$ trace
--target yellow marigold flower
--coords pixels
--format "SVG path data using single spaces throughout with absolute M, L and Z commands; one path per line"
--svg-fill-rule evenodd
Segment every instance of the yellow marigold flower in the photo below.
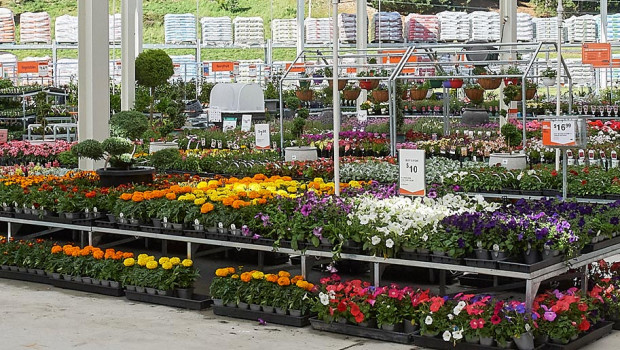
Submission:
M 350 181 L 349 184 L 351 187 L 356 188 L 360 188 L 361 186 L 361 184 L 357 181 L 353 180 L 355 181 Z
M 290 186 L 287 189 L 287 191 L 290 193 L 296 193 L 298 189 L 296 188 L 298 187 Z
M 165 270 L 169 270 L 173 268 L 172 262 L 171 264 L 168 260 L 167 262 L 166 262 L 162 264 L 162 268 Z
M 146 265 L 148 261 L 145 259 L 140 259 L 139 257 L 138 261 L 138 265 L 143 267 L 146 266 Z
M 324 182 L 323 178 L 314 178 L 313 181 L 314 182 L 321 184 L 325 183 Z
M 194 204 L 198 206 L 199 206 L 203 205 L 206 201 L 206 199 L 204 198 L 198 198 L 194 200 Z
M 215 274 L 218 277 L 227 277 L 229 273 L 227 268 L 219 268 L 221 269 L 216 269 Z
M 138 259 L 144 259 L 148 257 L 148 255 L 146 254 L 139 254 L 138 257 Z
M 230 277 L 233 279 L 239 279 L 239 275 L 238 274 L 234 274 Z
M 202 181 L 200 182 L 199 182 L 196 188 L 200 190 L 204 190 L 205 189 L 209 187 L 207 186 L 209 186 L 207 182 L 203 181 Z
M 193 266 L 193 261 L 190 259 L 185 259 L 180 263 L 185 267 L 189 267 Z
M 146 265 L 147 269 L 151 269 L 151 270 L 156 268 L 158 267 L 158 263 L 155 261 L 148 261 Z
M 133 258 L 128 258 L 123 261 L 124 266 L 129 267 L 134 266 L 135 264 L 135 259 Z
M 154 261 L 155 261 L 155 257 L 153 256 L 148 256 L 146 259 L 147 262 Z
M 307 282 L 303 280 L 299 280 L 296 282 L 296 286 L 303 289 L 306 289 L 308 282 Z
M 173 265 L 174 266 L 179 265 L 181 261 L 180 258 L 176 257 L 174 257 L 170 259 L 170 261 Z
M 227 269 L 229 274 L 233 274 L 236 273 L 236 269 L 233 267 L 228 267 L 225 269 Z
M 161 257 L 158 262 L 159 262 L 160 265 L 163 265 L 165 263 L 170 261 L 171 260 L 167 257 Z
M 264 277 L 264 273 L 259 271 L 254 271 L 252 274 L 252 278 L 257 280 L 265 278 Z

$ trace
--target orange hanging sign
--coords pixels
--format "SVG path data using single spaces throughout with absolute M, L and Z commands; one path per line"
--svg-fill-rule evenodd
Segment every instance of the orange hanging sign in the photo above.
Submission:
M 232 72 L 234 69 L 234 63 L 232 62 L 213 62 L 212 65 L 212 71 L 215 72 Z
M 291 73 L 304 73 L 306 68 L 304 63 L 295 63 L 291 69 L 290 70 Z M 286 70 L 288 70 L 290 66 L 291 68 L 291 63 L 287 63 L 285 67 Z
M 31 62 L 19 61 L 21 62 L 18 62 L 17 72 L 18 74 L 27 73 L 34 73 L 38 74 L 39 72 L 39 63 L 35 61 Z
M 584 43 L 582 46 L 582 64 L 591 64 L 597 66 L 602 66 L 609 67 L 611 60 L 611 43 Z

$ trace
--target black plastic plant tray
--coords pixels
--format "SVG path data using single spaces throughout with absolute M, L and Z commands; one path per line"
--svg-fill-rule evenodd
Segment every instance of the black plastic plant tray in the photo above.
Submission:
M 215 315 L 251 320 L 258 322 L 258 319 L 261 319 L 269 324 L 270 323 L 298 327 L 304 327 L 310 324 L 309 315 L 297 317 L 288 315 L 282 315 L 274 313 L 269 313 L 261 311 L 255 311 L 248 309 L 241 309 L 236 307 L 216 306 L 211 306 Z
M 9 279 L 25 281 L 39 283 L 50 284 L 51 280 L 48 276 L 44 275 L 40 275 L 24 272 L 12 271 L 4 270 L 0 270 L 0 278 L 4 278 Z
M 229 235 L 229 241 L 233 242 L 246 243 L 252 243 L 253 241 L 252 237 L 250 237 L 239 235 Z
M 503 194 L 518 195 L 520 194 L 520 190 L 516 189 L 502 189 L 501 192 Z
M 463 261 L 463 259 L 459 258 L 455 258 L 447 256 L 441 256 L 431 255 L 431 261 L 436 263 L 440 263 L 457 265 L 461 265 Z
M 144 225 L 140 226 L 140 231 L 151 233 L 161 233 L 161 228 L 159 227 L 147 226 Z
M 310 321 L 312 328 L 317 330 L 343 334 L 360 337 L 405 344 L 411 344 L 411 335 L 406 333 L 386 331 L 381 329 L 375 328 L 363 327 L 355 325 L 336 323 L 327 323 L 313 316 Z
M 542 260 L 539 262 L 531 265 L 516 261 L 516 259 L 509 259 L 505 261 L 498 261 L 498 266 L 500 270 L 512 271 L 519 272 L 530 273 L 550 266 L 559 263 L 563 261 L 564 257 L 563 255 L 560 255 L 546 260 Z
M 15 216 L 13 215 L 16 213 L 4 211 L 0 211 L 0 217 L 7 217 L 11 218 Z
M 459 342 L 454 345 L 451 341 L 447 342 L 442 339 L 438 337 L 430 337 L 414 334 L 412 336 L 413 344 L 420 347 L 425 348 L 437 349 L 442 350 L 497 350 L 501 348 L 493 346 L 486 346 L 478 344 L 474 344 L 463 342 Z M 546 344 L 542 344 L 535 347 L 535 350 L 541 350 L 546 349 Z
M 614 321 L 610 321 L 613 322 L 613 330 L 620 330 L 620 320 L 616 320 Z
M 230 235 L 226 234 L 218 233 L 213 233 L 206 231 L 205 233 L 205 237 L 206 239 L 210 239 L 224 241 L 228 241 Z
M 51 284 L 56 287 L 60 288 L 80 291 L 110 296 L 119 297 L 125 295 L 124 291 L 121 287 L 115 288 L 107 286 L 88 284 L 80 282 L 64 280 L 65 279 L 51 279 Z
M 465 261 L 465 265 L 475 267 L 497 269 L 497 261 L 491 260 L 481 259 L 477 259 L 465 258 L 464 261 Z
M 591 252 L 612 246 L 618 244 L 620 244 L 620 236 L 617 236 L 610 239 L 607 239 L 603 241 L 595 243 L 590 243 L 586 244 L 582 250 L 582 253 L 587 253 Z
M 128 224 L 124 224 L 118 223 L 118 228 L 123 230 L 138 231 L 140 227 L 140 225 Z
M 21 213 L 15 213 L 15 215 L 14 217 L 18 219 L 33 220 L 39 220 L 39 219 L 38 215 L 27 214 Z
M 183 230 L 181 229 L 163 228 L 161 228 L 161 233 L 169 235 L 178 236 L 183 236 Z
M 319 246 L 315 247 L 314 245 L 310 243 L 306 243 L 306 249 L 310 250 L 319 251 L 325 251 L 327 252 L 332 251 L 333 247 L 331 244 L 319 244 Z
M 267 238 L 257 238 L 259 239 L 252 241 L 256 244 L 268 246 L 273 246 L 275 240 Z
M 284 240 L 280 240 L 280 247 L 283 248 L 287 248 L 292 249 L 291 242 L 291 241 Z M 300 251 L 306 248 L 307 248 L 307 244 L 304 242 L 299 242 L 298 240 L 297 244 L 298 246 L 298 250 L 300 250 Z
M 547 347 L 544 349 L 551 350 L 576 350 L 581 348 L 600 339 L 601 338 L 610 334 L 615 323 L 608 321 L 601 321 L 595 325 L 592 329 L 585 334 L 581 336 L 576 340 L 569 343 L 565 345 L 552 343 L 551 342 L 547 343 Z
M 542 191 L 536 191 L 524 190 L 520 190 L 521 194 L 525 196 L 540 196 L 542 195 Z
M 342 249 L 342 253 L 349 254 L 361 254 L 362 252 L 362 246 L 343 246 Z
M 130 300 L 143 302 L 179 308 L 195 310 L 200 310 L 208 308 L 212 304 L 212 300 L 208 297 L 204 295 L 196 294 L 193 295 L 192 299 L 185 299 L 169 296 L 154 295 L 133 291 L 125 291 L 126 298 Z
M 431 260 L 431 255 L 427 253 L 407 252 L 402 251 L 398 253 L 398 257 L 402 259 L 408 260 L 412 260 L 430 262 Z
M 184 230 L 184 235 L 188 237 L 199 238 L 205 238 L 205 233 L 204 231 L 188 230 Z
M 94 223 L 94 225 L 98 227 L 109 228 L 116 228 L 116 223 L 115 223 L 108 221 L 100 220 L 96 220 Z

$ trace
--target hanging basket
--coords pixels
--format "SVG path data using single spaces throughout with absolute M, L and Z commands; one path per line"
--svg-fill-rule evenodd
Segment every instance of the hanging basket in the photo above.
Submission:
M 537 89 L 533 88 L 528 88 L 530 89 L 526 89 L 526 100 L 530 100 L 534 99 Z M 511 100 L 514 101 L 521 101 L 522 99 L 522 93 L 520 92 Z
M 450 84 L 450 87 L 453 89 L 461 88 L 463 85 L 463 80 L 461 79 L 451 79 L 449 80 Z
M 297 97 L 300 101 L 306 101 L 304 102 L 311 101 L 312 101 L 313 95 L 313 90 L 296 90 L 295 93 Z
M 346 100 L 350 101 L 355 100 L 358 98 L 361 92 L 361 90 L 359 89 L 354 89 L 350 90 L 343 90 L 343 99 Z
M 338 82 L 338 90 L 341 91 L 344 89 L 347 83 L 347 80 L 345 79 L 339 79 Z M 334 88 L 332 87 L 333 83 L 333 79 L 331 78 L 328 79 L 328 84 L 330 88 Z
M 373 90 L 372 92 L 372 96 L 375 101 L 379 103 L 386 102 L 389 100 L 389 95 L 387 90 Z
M 477 82 L 483 89 L 488 90 L 494 90 L 498 88 L 501 84 L 502 79 L 500 78 L 478 78 Z
M 474 88 L 472 89 L 464 89 L 465 95 L 472 101 L 479 101 L 483 100 L 484 96 L 484 90 L 482 89 Z
M 557 79 L 556 77 L 552 78 L 546 77 L 542 77 L 542 81 L 545 86 L 549 87 L 553 86 L 557 84 Z
M 372 90 L 373 88 L 373 80 L 360 80 L 360 87 L 363 89 L 368 90 Z
M 411 89 L 410 92 L 410 96 L 412 100 L 424 100 L 426 97 L 428 93 L 428 89 Z
M 441 88 L 442 86 L 443 81 L 441 80 L 436 79 L 432 79 L 431 81 L 430 79 L 430 84 L 431 88 Z
M 407 100 L 409 97 L 409 90 L 404 90 L 401 96 L 402 101 L 403 100 Z

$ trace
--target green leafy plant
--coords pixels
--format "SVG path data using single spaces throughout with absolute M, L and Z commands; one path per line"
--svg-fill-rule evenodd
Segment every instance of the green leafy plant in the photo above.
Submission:
M 174 74 L 174 69 L 172 60 L 165 51 L 159 49 L 155 50 L 147 50 L 139 54 L 135 61 L 135 71 L 136 83 L 145 87 L 150 88 L 151 92 L 151 99 L 149 111 L 149 118 L 152 122 L 154 109 L 155 90 L 157 87 L 167 83 L 168 79 Z

